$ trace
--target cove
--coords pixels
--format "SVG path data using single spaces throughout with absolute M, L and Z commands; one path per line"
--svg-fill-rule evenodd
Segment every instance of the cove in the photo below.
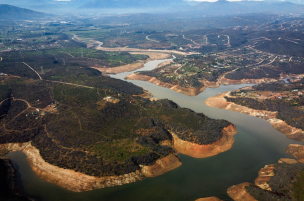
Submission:
M 201 159 L 192 158 L 185 155 L 179 155 L 183 164 L 178 168 L 155 178 L 149 178 L 139 182 L 125 185 L 79 193 L 75 193 L 44 181 L 40 179 L 34 174 L 26 160 L 26 156 L 20 152 L 12 152 L 7 155 L 13 162 L 18 171 L 18 184 L 21 192 L 29 196 L 38 200 L 48 201 L 59 200 L 90 200 L 94 201 L 101 200 L 143 200 L 147 201 L 151 200 L 193 200 L 204 197 L 216 196 L 224 200 L 231 200 L 226 193 L 227 190 L 230 186 L 244 182 L 249 182 L 253 183 L 260 169 L 268 164 L 276 163 L 278 159 L 283 157 L 292 158 L 284 152 L 286 148 L 291 143 L 299 144 L 299 142 L 289 139 L 279 132 L 274 129 L 270 124 L 263 120 L 243 114 L 221 109 L 213 108 L 206 106 L 203 102 L 208 98 L 223 92 L 232 90 L 251 85 L 247 84 L 223 86 L 214 89 L 208 88 L 202 93 L 194 97 L 187 96 L 155 85 L 147 82 L 139 81 L 127 80 L 137 85 L 152 93 L 153 97 L 161 99 L 166 98 L 174 101 L 182 107 L 190 108 L 196 112 L 203 113 L 211 118 L 222 119 L 228 120 L 237 126 L 238 133 L 234 135 L 235 141 L 233 146 L 230 150 L 212 157 Z M 148 70 L 152 70 L 160 63 L 167 60 L 156 60 L 145 64 L 145 67 L 137 71 Z M 114 78 L 122 79 L 126 76 L 136 71 L 113 75 L 110 76 Z

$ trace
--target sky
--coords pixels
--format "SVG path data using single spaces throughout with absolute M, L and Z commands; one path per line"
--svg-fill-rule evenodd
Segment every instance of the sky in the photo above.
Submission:
M 304 2 L 304 0 L 264 0 L 267 1 L 289 1 L 291 2 L 303 4 Z M 215 2 L 218 0 L 187 0 L 185 1 L 189 1 L 204 2 Z M 55 1 L 73 1 L 71 0 L 52 0 Z M 247 1 L 245 0 L 227 0 L 230 1 Z M 264 1 L 262 0 L 246 0 L 249 1 Z

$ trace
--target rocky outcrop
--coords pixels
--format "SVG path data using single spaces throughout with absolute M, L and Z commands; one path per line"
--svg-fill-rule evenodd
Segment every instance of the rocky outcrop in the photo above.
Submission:
M 251 184 L 247 182 L 232 186 L 227 190 L 228 195 L 235 201 L 257 201 L 256 199 L 249 194 L 246 190 L 246 186 L 252 185 Z
M 273 112 L 264 110 L 257 110 L 236 104 L 232 102 L 227 102 L 225 98 L 224 99 L 225 96 L 229 97 L 230 96 L 230 92 L 224 92 L 226 93 L 219 94 L 213 97 L 208 98 L 205 102 L 205 104 L 211 107 L 217 107 L 215 108 L 225 109 L 257 117 L 262 118 L 269 122 L 274 128 L 284 134 L 290 139 L 304 141 L 304 132 L 300 129 L 293 127 L 289 125 L 285 122 L 281 120 L 276 118 L 277 114 L 277 112 Z
M 199 158 L 203 158 L 213 156 L 228 150 L 231 149 L 232 146 L 234 142 L 234 138 L 233 135 L 237 133 L 236 127 L 232 124 L 222 130 L 223 134 L 223 135 L 221 139 L 211 144 L 205 145 L 200 145 L 192 142 L 188 142 L 180 139 L 177 135 L 172 132 L 171 133 L 173 137 L 173 145 L 176 150 L 180 153 L 191 156 L 192 157 Z
M 288 145 L 288 146 L 286 150 L 286 154 L 287 153 L 297 159 L 300 163 L 304 163 L 304 146 L 299 144 L 292 144 Z
M 271 191 L 271 189 L 268 183 L 267 183 L 270 179 L 270 178 L 274 176 L 274 171 L 273 173 L 274 165 L 267 165 L 259 171 L 258 176 L 255 181 L 255 184 L 261 188 L 267 190 Z
M 216 197 L 208 197 L 206 198 L 200 198 L 194 201 L 222 201 L 222 200 Z
M 180 159 L 175 155 L 169 155 L 166 157 L 157 160 L 154 165 L 148 166 L 144 166 L 139 170 L 127 174 L 115 176 L 111 176 L 97 177 L 86 175 L 82 173 L 67 169 L 60 168 L 56 166 L 50 164 L 44 161 L 40 154 L 38 149 L 37 149 L 29 143 L 14 143 L 4 144 L 0 145 L 0 149 L 1 153 L 6 153 L 10 151 L 21 151 L 27 155 L 27 159 L 34 172 L 42 179 L 51 183 L 55 184 L 64 188 L 75 192 L 79 192 L 102 188 L 109 187 L 126 184 L 142 180 L 148 177 L 152 177 L 160 175 L 164 173 L 180 166 L 181 164 Z
M 278 160 L 278 163 L 282 163 L 293 164 L 299 163 L 300 162 L 294 159 L 286 158 L 282 158 Z
M 248 183 L 248 182 L 233 186 L 228 189 L 228 194 L 232 199 L 236 201 L 251 200 L 257 200 L 251 196 L 246 189 L 246 185 L 247 186 L 251 185 L 257 188 L 263 189 L 265 191 L 260 191 L 256 193 L 265 193 L 269 195 L 275 195 L 279 193 L 275 192 L 272 192 L 272 190 L 268 182 L 271 178 L 275 176 L 275 172 L 274 171 L 275 166 L 276 165 L 272 164 L 271 165 L 267 165 L 259 171 L 258 176 L 255 181 L 255 185 L 253 184 Z M 285 158 L 281 158 L 277 163 L 295 164 L 300 162 L 294 159 Z M 280 195 L 278 196 L 283 196 L 284 198 L 284 195 Z M 260 196 L 261 198 L 261 195 L 257 195 Z
M 147 81 L 156 85 L 159 86 L 163 87 L 168 88 L 179 93 L 181 93 L 190 96 L 195 96 L 199 94 L 205 90 L 207 88 L 202 84 L 195 88 L 188 88 L 182 87 L 178 85 L 174 85 L 169 83 L 163 82 L 162 81 L 157 79 L 157 78 L 145 75 L 138 74 L 136 73 L 132 73 L 126 77 L 126 79 L 133 80 Z
M 163 174 L 178 167 L 182 165 L 182 164 L 178 156 L 174 155 L 175 154 L 171 154 L 167 156 L 158 160 L 157 160 L 155 164 L 150 166 L 141 166 L 142 170 L 141 168 L 142 174 L 146 177 L 155 177 Z

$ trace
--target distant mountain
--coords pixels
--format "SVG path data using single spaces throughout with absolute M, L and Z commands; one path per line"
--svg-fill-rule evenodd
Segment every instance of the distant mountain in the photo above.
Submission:
M 49 7 L 52 4 L 49 4 L 47 0 L 1 0 L 2 5 L 3 4 L 7 4 L 19 7 L 30 9 L 39 10 Z
M 48 13 L 61 13 L 65 11 L 70 11 L 83 5 L 92 0 L 75 0 L 65 1 L 45 0 L 0 0 L 1 3 L 29 9 L 35 10 Z
M 179 5 L 185 5 L 189 4 L 185 1 L 181 0 L 93 0 L 85 4 L 80 8 L 109 8 L 113 9 L 128 8 L 144 8 L 148 9 L 153 8 L 161 8 L 174 6 Z
M 4 4 L 0 4 L 0 19 L 25 19 L 23 20 L 30 19 L 35 19 L 48 16 L 44 13 L 38 12 L 32 10 L 21 8 L 15 6 Z
M 198 13 L 204 15 L 224 15 L 237 14 L 260 13 L 278 13 L 276 14 L 283 13 L 304 13 L 304 5 L 300 4 L 296 4 L 288 2 L 275 1 L 269 2 L 271 1 L 236 1 L 232 2 L 224 0 L 220 0 L 216 2 L 203 2 L 184 11 L 192 12 L 194 14 Z
M 284 1 L 275 1 L 271 0 L 265 1 L 232 1 L 220 0 L 216 2 L 198 2 L 186 0 L 71 0 L 67 1 L 51 0 L 0 0 L 1 3 L 8 4 L 33 10 L 35 10 L 47 13 L 64 13 L 83 12 L 87 13 L 85 9 L 96 9 L 99 13 L 99 9 L 112 10 L 118 10 L 112 13 L 130 12 L 147 12 L 149 13 L 154 12 L 165 12 L 178 13 L 181 15 L 193 16 L 198 17 L 203 15 L 216 16 L 255 13 L 274 13 L 278 14 L 283 13 L 283 14 L 290 13 L 304 13 L 304 4 L 296 4 Z

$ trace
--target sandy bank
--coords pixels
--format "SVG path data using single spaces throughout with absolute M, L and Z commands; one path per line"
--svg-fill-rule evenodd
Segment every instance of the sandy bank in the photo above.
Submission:
M 269 78 L 253 79 L 248 79 L 234 80 L 226 78 L 225 77 L 224 75 L 219 81 L 221 85 L 228 85 L 245 84 L 258 84 L 268 82 L 273 82 L 278 80 L 276 79 Z
M 152 93 L 146 90 L 142 90 L 145 92 L 143 94 L 135 95 L 132 96 L 139 97 L 150 99 L 153 97 Z
M 296 140 L 304 141 L 304 132 L 300 129 L 293 127 L 289 125 L 285 122 L 281 120 L 276 118 L 278 112 L 274 112 L 262 110 L 257 110 L 253 109 L 230 102 L 226 102 L 225 96 L 230 96 L 230 92 L 224 92 L 226 93 L 219 94 L 213 97 L 208 98 L 205 102 L 206 105 L 217 108 L 230 110 L 233 111 L 238 112 L 257 117 L 262 118 L 269 122 L 274 128 L 287 136 L 288 138 Z
M 149 57 L 149 58 L 143 61 L 138 61 L 134 63 L 120 66 L 116 67 L 111 67 L 101 66 L 95 65 L 97 66 L 92 66 L 90 67 L 98 70 L 103 73 L 108 74 L 115 74 L 120 73 L 133 71 L 144 67 L 144 64 L 150 61 L 154 60 L 167 59 L 171 57 L 171 55 L 163 53 L 159 53 L 139 52 L 134 52 L 130 54 L 141 54 L 148 55 Z
M 16 143 L 0 144 L 0 153 L 7 153 L 11 151 L 21 151 L 27 155 L 27 159 L 34 172 L 42 179 L 51 183 L 62 187 L 68 190 L 76 192 L 80 192 L 109 187 L 126 184 L 142 180 L 148 177 L 152 177 L 160 175 L 164 173 L 180 166 L 181 164 L 180 159 L 175 155 L 169 155 L 156 161 L 154 165 L 148 166 L 141 166 L 141 169 L 134 172 L 122 175 L 116 176 L 112 176 L 96 177 L 87 175 L 82 173 L 67 169 L 60 168 L 56 166 L 50 164 L 44 161 L 40 154 L 38 149 L 37 149 L 29 143 Z
M 208 197 L 206 198 L 200 198 L 194 201 L 222 201 L 222 200 L 216 197 Z
M 134 73 L 132 73 L 125 78 L 131 80 L 136 80 L 147 81 L 156 85 L 159 86 L 167 88 L 182 94 L 190 96 L 195 96 L 204 91 L 206 87 L 202 84 L 201 86 L 194 88 L 187 88 L 172 84 L 163 82 L 154 77 L 149 76 L 145 75 L 141 75 Z
M 245 187 L 250 185 L 254 185 L 247 182 L 236 185 L 232 186 L 233 187 L 228 188 L 227 192 L 228 194 L 233 200 L 238 201 L 256 201 L 256 199 L 254 198 L 247 192 Z M 273 170 L 274 170 L 274 166 L 272 163 L 271 165 L 267 165 L 259 171 L 258 176 L 255 181 L 255 185 L 261 188 L 262 189 L 270 191 L 272 190 L 268 183 L 267 183 L 275 174 Z M 280 163 L 284 163 L 291 164 L 298 163 L 298 161 L 294 159 L 282 158 L 277 162 Z
M 207 145 L 199 145 L 192 142 L 188 142 L 180 139 L 177 135 L 171 132 L 171 133 L 173 137 L 173 145 L 176 150 L 180 153 L 196 158 L 203 158 L 213 156 L 231 149 L 232 146 L 234 142 L 234 137 L 233 137 L 237 132 L 236 127 L 232 124 L 222 130 L 223 134 L 223 135 L 221 139 L 211 144 Z
M 114 74 L 126 72 L 133 71 L 144 67 L 144 62 L 137 62 L 135 63 L 129 64 L 121 66 L 109 68 L 110 67 L 93 66 L 90 67 L 96 69 L 103 73 L 108 74 Z
M 250 195 L 246 190 L 246 186 L 252 185 L 251 184 L 247 182 L 232 186 L 227 190 L 228 195 L 235 201 L 258 201 Z
M 287 153 L 297 159 L 300 163 L 304 163 L 304 146 L 299 144 L 292 144 L 288 145 L 288 146 L 286 150 L 286 154 Z
M 271 165 L 267 165 L 258 172 L 258 176 L 255 181 L 255 184 L 261 188 L 267 190 L 271 191 L 271 188 L 267 182 L 274 176 L 274 171 L 273 173 L 274 167 L 274 166 L 272 163 Z
M 142 168 L 141 170 L 143 175 L 146 177 L 155 177 L 165 173 L 178 167 L 182 165 L 182 164 L 178 156 L 171 154 L 172 155 L 168 155 L 168 156 L 161 159 L 157 160 L 155 164 L 150 166 L 141 166 Z

